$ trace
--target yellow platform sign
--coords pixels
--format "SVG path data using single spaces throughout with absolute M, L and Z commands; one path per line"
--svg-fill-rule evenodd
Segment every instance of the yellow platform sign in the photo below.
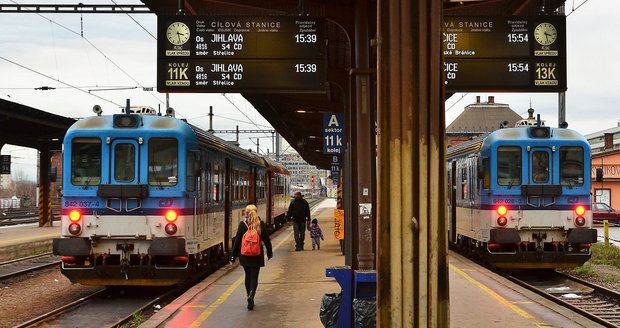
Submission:
M 334 212 L 334 237 L 339 240 L 345 239 L 344 238 L 344 210 L 339 209 L 335 209 Z

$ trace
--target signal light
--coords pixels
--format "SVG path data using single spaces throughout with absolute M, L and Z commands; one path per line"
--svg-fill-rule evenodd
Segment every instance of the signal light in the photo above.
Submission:
M 497 224 L 500 226 L 506 226 L 506 225 L 508 221 L 506 217 L 502 216 L 497 218 Z
M 168 210 L 165 214 L 165 219 L 170 222 L 172 222 L 176 221 L 177 217 L 177 214 L 175 210 Z
M 77 223 L 71 223 L 68 228 L 68 231 L 73 235 L 78 235 L 81 231 L 81 226 Z
M 80 220 L 81 216 L 81 213 L 77 210 L 71 210 L 69 214 L 69 218 L 72 222 L 76 222 Z
M 586 219 L 583 217 L 577 217 L 575 220 L 575 225 L 578 226 L 584 226 L 586 222 Z
M 578 216 L 583 216 L 585 213 L 585 207 L 581 205 L 580 205 L 575 208 L 575 214 Z
M 504 217 L 502 216 L 506 216 L 508 210 L 506 206 L 502 205 L 498 207 L 497 210 L 498 215 Z
M 177 226 L 173 223 L 167 223 L 165 227 L 165 232 L 170 235 L 174 235 L 177 231 Z
M 61 261 L 65 263 L 73 263 L 77 262 L 77 259 L 73 256 L 61 256 Z

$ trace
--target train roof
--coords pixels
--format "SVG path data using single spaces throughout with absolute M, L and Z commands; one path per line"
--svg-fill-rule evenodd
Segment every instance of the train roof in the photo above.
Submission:
M 495 143 L 499 141 L 511 140 L 516 141 L 523 141 L 528 140 L 534 143 L 538 141 L 550 142 L 556 142 L 577 141 L 585 146 L 589 146 L 585 137 L 579 133 L 573 130 L 561 128 L 550 128 L 551 132 L 550 138 L 545 138 L 537 139 L 530 137 L 528 132 L 529 126 L 524 127 L 506 128 L 497 130 L 493 132 L 481 136 L 452 147 L 448 148 L 446 158 L 452 159 L 485 150 L 489 148 Z
M 290 173 L 283 164 L 280 163 L 272 159 L 267 157 L 263 157 L 264 160 L 267 168 L 272 171 L 283 174 L 290 175 Z
M 196 135 L 198 139 L 199 143 L 205 144 L 210 146 L 218 150 L 229 154 L 258 165 L 266 166 L 263 157 L 255 153 L 250 152 L 244 149 L 234 145 L 222 139 L 217 137 L 210 133 L 192 124 L 186 123 L 193 131 Z

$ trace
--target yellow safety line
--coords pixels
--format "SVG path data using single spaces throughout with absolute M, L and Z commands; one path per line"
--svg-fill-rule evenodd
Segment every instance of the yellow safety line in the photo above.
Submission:
M 242 276 L 237 280 L 212 303 L 208 306 L 206 310 L 201 313 L 192 323 L 189 327 L 194 328 L 200 327 L 201 324 L 208 319 L 211 314 L 222 304 L 227 300 L 234 291 L 244 280 L 244 276 Z M 289 239 L 293 232 L 291 232 L 273 248 L 274 253 L 276 249 L 277 249 Z M 194 307 L 199 307 L 197 306 L 191 306 Z
M 521 316 L 533 322 L 536 327 L 548 327 L 548 325 L 544 323 L 540 323 L 536 321 L 536 318 L 518 306 L 509 301 L 492 290 L 483 284 L 479 282 L 473 278 L 465 272 L 454 265 L 449 263 L 449 267 L 454 271 L 470 282 L 484 291 L 492 297 Z

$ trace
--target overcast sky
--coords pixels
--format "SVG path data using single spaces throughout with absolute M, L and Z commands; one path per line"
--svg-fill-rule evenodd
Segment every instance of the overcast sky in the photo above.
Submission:
M 117 104 L 123 104 L 128 97 L 134 105 L 145 105 L 164 108 L 165 95 L 155 92 L 144 92 L 140 86 L 156 87 L 156 40 L 127 15 L 113 15 L 41 14 L 0 14 L 0 98 L 13 101 L 56 114 L 72 117 L 92 116 L 92 105 L 101 105 L 105 114 L 120 112 Z M 617 107 L 620 102 L 620 94 L 617 89 L 620 66 L 616 57 L 620 50 L 620 44 L 616 34 L 620 29 L 620 21 L 616 16 L 620 9 L 620 1 L 590 0 L 567 18 L 568 62 L 567 119 L 571 128 L 583 133 L 588 133 L 615 126 L 620 118 Z M 213 106 L 217 115 L 237 120 L 215 117 L 214 129 L 234 129 L 237 124 L 242 129 L 257 129 L 250 119 L 263 129 L 270 125 L 238 94 L 227 95 L 228 101 L 222 94 L 170 94 L 170 103 L 180 117 L 206 129 L 208 125 L 208 106 Z M 477 96 L 495 95 L 496 102 L 507 103 L 518 113 L 524 115 L 531 101 L 534 107 L 551 126 L 557 125 L 558 94 L 455 94 L 446 104 L 448 125 Z M 35 152 L 5 145 L 1 154 L 11 154 L 18 165 L 13 170 L 23 170 L 33 180 L 36 176 Z M 148 14 L 137 14 L 131 16 L 150 33 L 156 36 L 156 16 Z M 83 92 L 67 87 L 54 79 L 79 87 L 84 90 L 111 87 L 139 87 L 127 90 Z M 271 140 L 264 135 L 260 142 L 262 151 L 272 150 Z M 256 149 L 256 145 L 245 136 L 241 141 L 243 147 Z M 80 0 L 87 4 L 113 3 L 111 0 Z M 53 78 L 49 79 L 5 60 L 12 61 Z M 33 89 L 42 86 L 56 86 L 57 90 L 43 91 Z M 139 0 L 115 0 L 120 4 L 137 4 Z M 54 0 L 40 3 L 75 3 L 79 1 Z M 82 17 L 84 39 L 79 36 Z M 567 13 L 571 11 L 572 0 L 567 2 Z M 226 139 L 234 140 L 234 135 L 220 135 Z M 10 4 L 16 1 L 0 0 L 1 4 Z M 31 1 L 17 0 L 18 3 L 35 3 Z M 585 0 L 575 0 L 576 7 Z

